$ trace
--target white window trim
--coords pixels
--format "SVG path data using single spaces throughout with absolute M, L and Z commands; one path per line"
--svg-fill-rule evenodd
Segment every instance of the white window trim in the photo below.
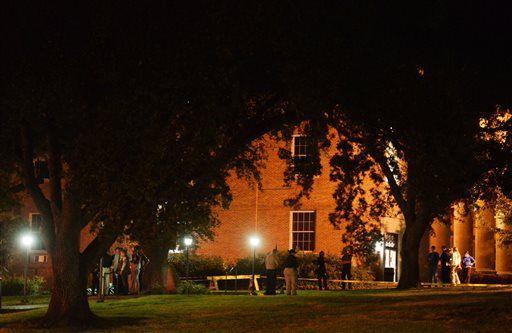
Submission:
M 315 213 L 315 231 L 303 231 L 303 233 L 311 233 L 315 234 L 316 232 L 316 221 L 317 215 L 315 210 L 292 210 L 294 211 L 290 211 L 289 224 L 289 249 L 293 249 L 293 214 L 296 213 Z M 314 251 L 315 250 L 311 251 L 297 250 L 298 251 L 306 253 L 313 253 Z M 316 234 L 315 236 L 315 249 L 316 247 Z
M 48 256 L 44 254 L 36 254 L 35 256 L 34 254 L 34 258 L 33 263 L 36 264 L 46 264 L 48 261 Z M 43 257 L 43 261 L 39 261 L 40 256 L 41 257 Z M 36 262 L 36 258 L 38 259 Z
M 291 149 L 292 157 L 307 157 L 307 155 L 306 154 L 300 155 L 296 155 L 295 152 L 295 139 L 298 137 L 306 137 L 306 135 L 302 134 L 296 134 L 292 136 Z
M 33 216 L 36 215 L 41 215 L 40 213 L 34 212 L 33 213 L 29 213 L 29 226 L 31 231 L 34 231 L 32 230 L 33 226 L 32 224 L 33 222 Z

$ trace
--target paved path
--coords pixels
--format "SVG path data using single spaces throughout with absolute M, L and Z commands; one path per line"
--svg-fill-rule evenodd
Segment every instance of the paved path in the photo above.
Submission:
M 9 312 L 14 311 L 18 311 L 31 310 L 40 308 L 44 308 L 48 306 L 47 304 L 24 304 L 22 305 L 2 305 L 2 307 L 0 311 L 7 311 Z

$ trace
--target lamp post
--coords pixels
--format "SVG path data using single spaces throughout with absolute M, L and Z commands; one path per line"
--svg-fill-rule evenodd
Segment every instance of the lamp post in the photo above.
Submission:
M 189 279 L 189 247 L 193 244 L 193 240 L 190 236 L 186 236 L 183 240 L 186 250 L 186 280 L 188 283 Z M 187 296 L 189 293 L 189 287 L 191 287 L 187 285 Z
M 23 297 L 23 301 L 26 302 L 27 300 L 27 280 L 28 270 L 29 254 L 30 248 L 34 240 L 34 238 L 31 234 L 27 233 L 28 234 L 24 234 L 21 238 L 21 244 L 26 250 L 25 254 L 24 271 L 24 276 Z
M 250 290 L 252 295 L 256 295 L 255 286 L 255 270 L 256 252 L 256 248 L 260 243 L 260 238 L 254 235 L 250 237 L 250 245 L 252 246 L 253 250 L 252 270 L 251 283 Z

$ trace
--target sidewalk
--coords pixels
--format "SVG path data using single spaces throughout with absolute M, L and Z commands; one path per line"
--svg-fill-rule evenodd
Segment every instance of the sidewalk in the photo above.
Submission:
M 45 304 L 25 304 L 21 305 L 2 305 L 2 308 L 0 309 L 0 313 L 6 313 L 24 311 L 32 310 L 41 308 L 45 308 L 49 305 Z

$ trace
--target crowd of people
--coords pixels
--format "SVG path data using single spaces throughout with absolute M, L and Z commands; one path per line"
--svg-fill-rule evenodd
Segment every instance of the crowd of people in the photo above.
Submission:
M 93 272 L 92 285 L 92 294 L 102 293 L 103 295 L 112 294 L 122 295 L 133 294 L 138 294 L 144 289 L 143 280 L 143 276 L 146 268 L 149 263 L 149 260 L 140 246 L 135 246 L 131 254 L 127 249 L 116 247 L 114 254 L 106 253 L 102 257 L 100 263 Z
M 436 251 L 436 247 L 432 246 L 427 258 L 429 278 L 430 282 L 438 284 L 439 280 L 439 270 L 441 277 L 440 281 L 444 284 L 453 284 L 470 283 L 472 270 L 475 265 L 475 260 L 468 251 L 462 256 L 456 247 L 450 248 L 443 245 L 441 255 Z M 283 265 L 283 274 L 285 282 L 286 295 L 297 295 L 298 263 L 295 249 L 290 249 Z M 275 249 L 267 254 L 265 259 L 266 277 L 266 288 L 265 295 L 276 295 L 278 269 L 279 265 L 277 249 Z M 318 256 L 314 261 L 319 290 L 328 290 L 328 283 L 329 277 L 326 264 L 324 251 L 320 251 Z M 341 271 L 342 289 L 350 289 L 350 283 L 345 281 L 352 279 L 351 269 L 352 267 L 352 255 L 350 247 L 345 247 L 342 252 L 341 263 Z
M 290 249 L 286 258 L 283 264 L 283 274 L 285 282 L 286 295 L 297 295 L 298 268 L 298 261 L 296 256 L 296 252 L 294 249 Z M 277 272 L 279 265 L 277 249 L 275 249 L 267 254 L 265 259 L 266 277 L 266 286 L 265 295 L 276 295 L 277 277 Z M 328 280 L 329 278 L 327 270 L 324 251 L 320 251 L 318 257 L 314 260 L 315 268 L 315 273 L 317 277 L 319 290 L 328 290 Z M 345 247 L 342 252 L 341 263 L 341 279 L 345 281 L 342 284 L 342 289 L 350 289 L 350 283 L 346 283 L 345 280 L 351 280 L 352 278 L 351 270 L 352 264 L 352 252 L 350 247 Z
M 436 251 L 436 247 L 432 246 L 427 258 L 429 277 L 429 281 L 436 284 L 439 282 L 438 273 L 441 272 L 441 282 L 444 284 L 461 284 L 461 281 L 466 284 L 470 283 L 472 270 L 475 265 L 475 260 L 467 250 L 463 258 L 456 247 L 450 248 L 443 245 L 441 255 Z

